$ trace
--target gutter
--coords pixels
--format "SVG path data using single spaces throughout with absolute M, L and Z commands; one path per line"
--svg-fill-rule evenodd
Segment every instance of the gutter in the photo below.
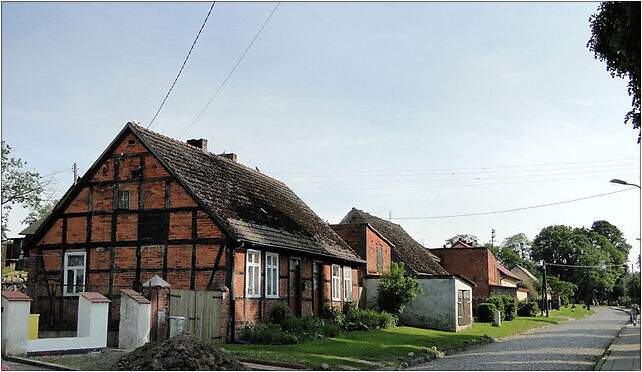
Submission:
M 233 342 L 236 340 L 235 323 L 235 309 L 236 287 L 235 282 L 236 270 L 236 264 L 235 253 L 240 250 L 244 248 L 246 242 L 242 242 L 239 240 L 236 241 L 241 244 L 235 248 L 231 249 L 231 271 L 230 294 L 230 302 L 229 300 L 230 308 L 229 312 L 230 316 L 230 321 L 231 325 L 230 330 L 231 340 L 228 340 L 228 342 Z

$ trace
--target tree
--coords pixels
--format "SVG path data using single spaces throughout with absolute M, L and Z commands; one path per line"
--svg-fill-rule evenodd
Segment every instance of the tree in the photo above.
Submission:
M 628 92 L 632 98 L 632 109 L 625 116 L 625 123 L 631 122 L 634 129 L 640 130 L 640 2 L 619 2 L 602 2 L 598 8 L 598 12 L 589 18 L 592 35 L 588 42 L 587 46 L 594 54 L 596 59 L 606 62 L 606 66 L 612 77 L 624 78 L 628 76 Z M 638 134 L 638 143 L 640 143 L 640 134 Z
M 551 294 L 551 298 L 558 297 L 562 298 L 562 303 L 568 303 L 568 298 L 574 296 L 577 289 L 576 285 L 572 283 L 563 281 L 558 278 L 560 277 L 552 276 L 547 276 L 547 284 L 550 289 Z
M 389 270 L 381 275 L 378 291 L 377 302 L 380 309 L 389 313 L 397 315 L 403 312 L 405 306 L 413 300 L 418 293 L 423 293 L 422 288 L 416 280 L 410 276 L 405 276 L 405 265 L 403 262 L 399 263 L 391 262 Z
M 506 238 L 503 242 L 501 246 L 508 248 L 516 252 L 520 255 L 522 259 L 530 258 L 530 251 L 532 243 L 525 234 L 519 233 Z
M 591 231 L 593 231 L 603 236 L 608 239 L 610 243 L 627 256 L 632 246 L 627 243 L 622 232 L 615 226 L 609 223 L 608 221 L 600 220 L 593 223 L 591 227 Z
M 2 211 L 1 218 L 2 240 L 6 239 L 6 234 L 9 230 L 7 225 L 9 214 L 13 206 L 17 204 L 22 206 L 28 210 L 37 210 L 42 207 L 42 204 L 45 200 L 46 189 L 50 185 L 52 181 L 43 177 L 37 172 L 25 169 L 27 163 L 18 158 L 14 158 L 10 156 L 11 148 L 5 141 L 2 141 L 1 155 L 2 163 L 1 179 L 2 185 L 2 192 L 1 201 Z
M 457 234 L 451 238 L 446 240 L 446 242 L 450 248 L 451 246 L 460 241 L 472 246 L 478 246 L 478 239 L 475 235 L 469 234 Z

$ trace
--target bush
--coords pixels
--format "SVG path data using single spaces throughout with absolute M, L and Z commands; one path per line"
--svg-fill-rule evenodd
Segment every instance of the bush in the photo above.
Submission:
M 493 303 L 482 303 L 477 306 L 478 312 L 478 318 L 480 322 L 493 322 L 494 320 L 494 316 L 496 309 L 496 305 Z
M 257 344 L 275 344 L 279 345 L 284 344 L 295 344 L 300 342 L 299 337 L 293 334 L 283 331 L 278 324 L 259 324 L 257 325 L 248 325 L 246 328 L 246 338 L 249 342 Z
M 272 323 L 279 324 L 281 325 L 286 318 L 292 315 L 288 303 L 284 302 L 278 302 L 273 308 L 270 314 L 270 319 Z
M 501 296 L 491 296 L 493 297 L 489 297 L 484 300 L 485 303 L 491 303 L 495 305 L 496 309 L 496 310 L 500 310 L 502 314 L 502 320 L 504 317 L 505 311 L 504 306 L 504 302 Z M 493 314 L 493 319 L 494 317 L 494 312 Z
M 343 312 L 341 307 L 337 306 L 326 306 L 323 311 L 322 317 L 326 319 L 328 319 L 338 324 L 342 321 L 343 317 Z
M 416 280 L 409 276 L 405 276 L 405 264 L 402 262 L 399 264 L 392 262 L 388 271 L 382 274 L 378 288 L 377 303 L 380 309 L 389 313 L 397 315 L 403 312 L 405 305 L 413 301 L 417 294 L 423 292 L 422 288 Z
M 534 301 L 524 301 L 518 303 L 517 313 L 519 316 L 530 317 L 536 317 L 540 310 L 536 302 Z
M 350 308 L 344 316 L 343 323 L 341 324 L 342 328 L 352 331 L 357 330 L 383 329 L 391 327 L 396 325 L 398 318 L 395 316 L 386 312 L 379 312 L 368 309 L 362 309 Z
M 518 301 L 516 297 L 502 295 L 501 297 L 503 301 L 504 305 L 504 309 L 505 311 L 503 316 L 503 320 L 507 320 L 508 321 L 513 320 L 517 317 Z

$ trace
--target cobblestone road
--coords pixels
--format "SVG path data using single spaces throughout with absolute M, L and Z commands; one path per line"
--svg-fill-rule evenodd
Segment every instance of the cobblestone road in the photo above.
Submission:
M 591 368 L 596 360 L 605 350 L 618 332 L 628 322 L 628 313 L 604 307 L 594 308 L 596 314 L 577 320 L 564 322 L 558 325 L 553 325 L 537 329 L 521 335 L 481 346 L 475 347 L 465 351 L 410 368 L 414 370 L 586 370 Z

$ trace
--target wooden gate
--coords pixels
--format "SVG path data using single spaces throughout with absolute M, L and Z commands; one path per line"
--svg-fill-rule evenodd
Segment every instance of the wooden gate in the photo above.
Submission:
M 192 334 L 204 341 L 211 342 L 221 342 L 222 338 L 220 333 L 221 317 L 221 308 L 222 292 L 218 291 L 199 291 L 175 289 L 170 289 L 170 316 L 178 316 L 185 317 L 184 331 Z

